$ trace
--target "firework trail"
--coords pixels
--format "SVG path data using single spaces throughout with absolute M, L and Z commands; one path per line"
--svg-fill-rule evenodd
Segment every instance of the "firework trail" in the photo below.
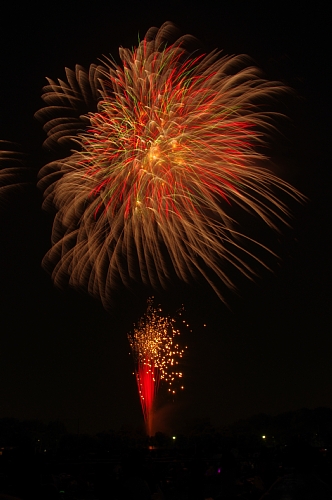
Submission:
M 286 196 L 301 200 L 301 195 L 287 183 L 259 165 L 265 156 L 260 152 L 273 125 L 273 114 L 261 109 L 267 99 L 277 97 L 284 89 L 280 83 L 265 81 L 243 56 L 221 56 L 216 50 L 206 55 L 191 52 L 185 48 L 194 40 L 188 35 L 176 38 L 172 23 L 166 23 L 159 29 L 152 27 L 134 50 L 119 48 L 121 66 L 110 60 L 98 66 L 92 65 L 87 72 L 78 65 L 74 71 L 66 69 L 67 81 L 52 81 L 45 87 L 43 97 L 46 104 L 36 115 L 45 122 L 46 146 L 75 147 L 66 156 L 41 168 L 39 185 L 44 191 L 44 208 L 56 210 L 52 238 L 52 246 L 44 259 L 44 265 L 52 274 L 55 284 L 85 288 L 107 307 L 115 286 L 120 282 L 130 287 L 136 280 L 154 288 L 167 287 L 175 272 L 179 279 L 189 283 L 193 278 L 202 274 L 222 299 L 216 283 L 219 279 L 232 289 L 234 284 L 224 270 L 223 262 L 228 261 L 248 277 L 255 275 L 250 259 L 264 263 L 246 248 L 245 239 L 229 213 L 237 205 L 257 216 L 274 229 L 290 215 L 283 200 Z
M 177 367 L 179 360 L 183 357 L 184 350 L 180 348 L 176 341 L 176 337 L 180 335 L 180 331 L 175 328 L 175 319 L 161 316 L 161 309 L 154 308 L 152 297 L 148 301 L 148 305 L 146 313 L 139 321 L 132 334 L 128 333 L 128 338 L 132 353 L 134 357 L 136 379 L 147 432 L 149 436 L 152 434 L 153 425 L 152 424 L 154 401 L 158 391 L 160 382 L 163 381 L 168 385 L 168 392 L 175 395 L 178 384 L 182 390 L 184 388 L 181 384 L 182 374 Z
M 12 196 L 19 190 L 23 190 L 32 186 L 33 178 L 33 171 L 26 166 L 27 156 L 26 154 L 21 152 L 19 145 L 8 141 L 0 140 L 0 200 L 1 206 L 7 202 L 10 202 Z

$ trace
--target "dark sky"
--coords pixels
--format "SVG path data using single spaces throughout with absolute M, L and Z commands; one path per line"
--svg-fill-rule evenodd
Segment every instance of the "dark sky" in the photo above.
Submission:
M 304 206 L 294 206 L 292 229 L 283 228 L 282 235 L 267 235 L 281 259 L 271 261 L 273 273 L 262 272 L 254 283 L 237 276 L 238 293 L 225 292 L 228 308 L 202 283 L 187 287 L 176 284 L 167 292 L 155 294 L 165 312 L 172 313 L 184 303 L 192 332 L 184 331 L 182 338 L 188 349 L 183 368 L 186 390 L 174 403 L 164 406 L 160 416 L 171 428 L 191 418 L 206 417 L 219 425 L 262 412 L 274 414 L 303 407 L 332 406 L 331 320 L 330 211 L 331 160 L 328 145 L 330 138 L 328 123 L 331 101 L 328 85 L 329 59 L 329 29 L 326 12 L 318 7 L 323 2 L 291 3 L 234 1 L 204 2 L 198 8 L 191 2 L 128 2 L 56 2 L 40 10 L 30 4 L 9 3 L 1 27 L 0 140 L 16 141 L 27 154 L 26 164 L 36 173 L 48 156 L 41 152 L 44 133 L 33 115 L 43 105 L 40 96 L 46 77 L 64 78 L 64 67 L 72 68 L 78 63 L 86 68 L 104 54 L 117 55 L 118 46 L 132 47 L 150 26 L 159 26 L 166 20 L 174 21 L 183 32 L 197 36 L 207 51 L 217 47 L 230 54 L 247 53 L 253 58 L 269 78 L 281 80 L 293 88 L 297 96 L 287 105 L 291 123 L 283 129 L 287 139 L 273 153 L 282 174 L 310 199 Z M 7 193 L 0 202 L 0 280 L 1 305 L 0 366 L 0 417 L 60 419 L 71 429 L 92 432 L 112 428 L 117 429 L 123 424 L 140 425 L 142 419 L 126 334 L 144 311 L 149 291 L 139 288 L 133 293 L 119 289 L 112 311 L 107 313 L 98 302 L 74 290 L 58 291 L 41 267 L 41 259 L 49 247 L 52 218 L 41 210 L 41 193 L 32 185 Z

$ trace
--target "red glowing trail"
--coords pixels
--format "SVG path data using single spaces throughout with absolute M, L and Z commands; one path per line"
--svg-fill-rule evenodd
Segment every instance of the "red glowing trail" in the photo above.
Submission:
M 152 412 L 155 398 L 157 394 L 159 385 L 160 378 L 159 369 L 153 363 L 148 354 L 147 354 L 143 361 L 138 363 L 136 374 L 136 378 L 139 392 L 141 397 L 141 404 L 146 425 L 147 432 L 148 436 L 152 434 Z

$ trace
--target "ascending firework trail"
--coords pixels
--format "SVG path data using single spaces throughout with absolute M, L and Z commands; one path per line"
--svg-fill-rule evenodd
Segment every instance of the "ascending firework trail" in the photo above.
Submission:
M 175 319 L 162 316 L 160 306 L 157 310 L 153 305 L 153 298 L 148 299 L 148 305 L 146 313 L 139 321 L 133 332 L 127 335 L 129 340 L 134 359 L 136 379 L 145 422 L 147 435 L 151 436 L 153 431 L 153 414 L 155 398 L 158 392 L 160 382 L 165 382 L 168 386 L 168 393 L 175 394 L 178 387 L 184 388 L 181 383 L 182 373 L 179 369 L 179 360 L 183 357 L 184 350 L 180 348 L 176 338 L 180 334 L 179 330 L 175 328 Z
M 216 50 L 208 54 L 192 53 L 187 49 L 194 39 L 188 35 L 176 38 L 175 29 L 169 22 L 158 29 L 152 27 L 134 50 L 119 48 L 121 65 L 109 60 L 86 71 L 79 66 L 73 71 L 66 69 L 67 81 L 49 81 L 42 96 L 47 106 L 36 114 L 45 122 L 46 146 L 64 148 L 59 159 L 41 168 L 39 185 L 44 191 L 44 206 L 56 211 L 52 236 L 52 246 L 44 259 L 44 266 L 51 271 L 55 283 L 60 286 L 69 282 L 72 286 L 85 288 L 107 307 L 116 283 L 121 282 L 128 286 L 137 280 L 155 288 L 166 287 L 174 274 L 186 282 L 202 274 L 222 299 L 214 276 L 230 287 L 234 287 L 222 264 L 226 260 L 250 278 L 254 273 L 251 260 L 261 261 L 245 247 L 245 239 L 232 218 L 232 206 L 238 206 L 261 218 L 270 227 L 276 228 L 279 220 L 285 222 L 289 214 L 283 199 L 288 196 L 300 200 L 302 196 L 287 183 L 260 166 L 263 156 L 261 150 L 273 125 L 274 114 L 266 110 L 266 101 L 285 90 L 280 83 L 265 81 L 243 56 L 221 56 Z M 64 157 L 66 143 L 74 148 Z

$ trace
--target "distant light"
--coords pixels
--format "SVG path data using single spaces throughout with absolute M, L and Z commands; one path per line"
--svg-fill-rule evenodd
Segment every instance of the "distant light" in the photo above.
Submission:
M 264 435 L 262 435 L 262 439 L 266 439 L 266 436 Z
M 176 440 L 176 436 L 172 436 L 172 439 L 175 440 Z

